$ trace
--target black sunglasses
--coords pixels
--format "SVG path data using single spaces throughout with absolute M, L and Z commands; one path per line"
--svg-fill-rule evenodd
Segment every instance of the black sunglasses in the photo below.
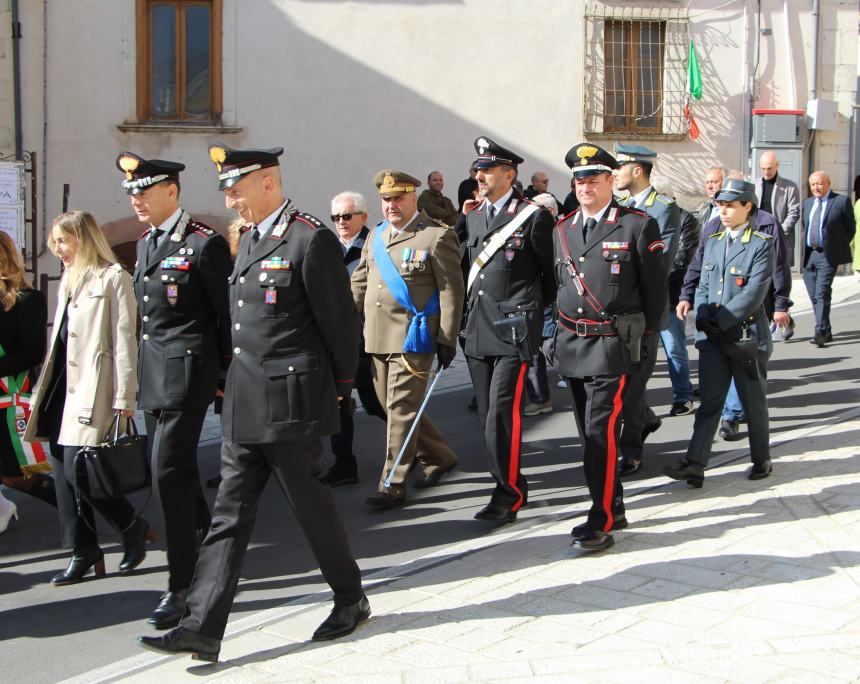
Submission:
M 357 212 L 355 213 L 345 213 L 333 215 L 330 215 L 332 222 L 335 223 L 340 219 L 347 221 L 352 220 L 353 216 L 363 213 L 361 212 Z

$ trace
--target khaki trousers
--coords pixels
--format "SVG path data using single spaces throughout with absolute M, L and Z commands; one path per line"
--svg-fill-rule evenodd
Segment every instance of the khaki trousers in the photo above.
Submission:
M 379 492 L 387 491 L 397 496 L 406 491 L 405 479 L 417 455 L 424 473 L 429 475 L 441 468 L 450 468 L 458 463 L 457 457 L 447 444 L 443 436 L 429 418 L 425 410 L 398 466 L 395 470 L 390 488 L 386 489 L 384 482 L 406 439 L 407 435 L 424 398 L 428 382 L 428 374 L 437 359 L 433 353 L 421 354 L 406 353 L 402 354 L 374 354 L 372 367 L 374 387 L 380 402 L 385 408 L 388 417 L 386 459 L 378 487 Z

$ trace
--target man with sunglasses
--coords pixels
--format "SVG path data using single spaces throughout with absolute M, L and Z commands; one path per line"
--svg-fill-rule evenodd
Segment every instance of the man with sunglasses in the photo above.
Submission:
M 344 254 L 344 262 L 350 277 L 358 264 L 369 230 L 365 223 L 368 216 L 366 199 L 359 193 L 346 191 L 339 194 L 332 199 L 330 217 Z M 320 477 L 321 481 L 334 487 L 358 482 L 357 462 L 352 450 L 353 443 L 355 402 L 350 397 L 340 403 L 340 432 L 331 436 L 331 448 L 336 461 L 324 476 Z M 371 369 L 371 358 L 364 350 L 364 340 L 362 335 L 359 350 L 359 362 L 354 384 L 366 413 L 386 420 L 385 411 L 379 402 L 374 391 Z

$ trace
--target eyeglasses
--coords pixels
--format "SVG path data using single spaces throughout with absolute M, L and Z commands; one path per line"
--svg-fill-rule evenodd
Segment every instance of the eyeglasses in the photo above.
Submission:
M 336 214 L 330 215 L 331 221 L 335 223 L 342 219 L 342 220 L 347 221 L 351 221 L 354 216 L 363 214 L 361 212 L 357 212 L 355 213 L 348 213 Z

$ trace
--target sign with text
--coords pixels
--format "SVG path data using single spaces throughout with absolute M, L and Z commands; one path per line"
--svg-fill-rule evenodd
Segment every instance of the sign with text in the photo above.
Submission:
M 18 247 L 23 247 L 25 239 L 24 204 L 24 162 L 0 162 L 0 229 L 9 234 Z

